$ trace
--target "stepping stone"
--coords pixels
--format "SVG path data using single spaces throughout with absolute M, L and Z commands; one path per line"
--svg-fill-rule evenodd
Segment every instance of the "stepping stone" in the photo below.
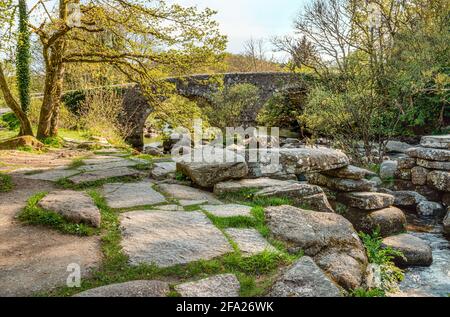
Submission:
M 139 206 L 154 205 L 167 202 L 164 196 L 152 188 L 153 183 L 145 181 L 144 182 L 134 183 L 124 183 L 106 184 L 103 188 L 104 196 L 108 204 L 112 208 L 127 208 Z
M 286 271 L 278 280 L 273 287 L 269 295 L 272 297 L 343 297 L 338 287 L 316 264 L 313 259 L 307 256 L 303 256 Z
M 394 204 L 395 198 L 393 195 L 371 192 L 355 192 L 349 193 L 338 194 L 337 199 L 347 205 L 351 207 L 369 211 L 374 210 L 386 208 L 391 206 Z
M 84 183 L 97 181 L 115 177 L 123 177 L 127 176 L 132 177 L 138 177 L 142 175 L 140 171 L 126 167 L 120 167 L 116 168 L 89 172 L 74 176 L 68 178 L 68 180 L 75 184 L 79 184 Z
M 210 204 L 222 204 L 214 195 L 208 192 L 202 190 L 187 186 L 175 184 L 160 184 L 159 189 L 165 193 L 171 198 L 181 200 L 185 200 L 206 201 Z
M 289 174 L 302 174 L 306 172 L 319 172 L 341 168 L 349 165 L 349 158 L 342 151 L 321 147 L 303 147 L 305 148 L 287 149 L 280 149 L 280 155 L 279 160 L 285 171 Z
M 153 207 L 157 210 L 166 211 L 184 211 L 184 208 L 182 206 L 174 205 L 162 205 L 161 206 L 157 206 Z
M 221 275 L 218 275 L 205 279 L 198 281 L 186 283 L 175 286 L 175 290 L 183 297 L 213 297 L 217 298 L 228 297 L 239 297 L 240 288 L 240 284 L 238 280 L 234 274 L 225 274 Z
M 161 180 L 169 177 L 174 175 L 176 171 L 176 163 L 174 162 L 161 162 L 157 163 L 154 163 L 154 167 L 150 173 L 151 177 L 157 180 Z
M 250 189 L 259 190 L 266 188 L 271 187 L 283 186 L 295 183 L 294 181 L 273 179 L 269 178 L 257 178 L 255 179 L 244 179 L 236 181 L 231 181 L 223 182 L 219 183 L 214 186 L 214 193 L 217 195 L 221 195 L 229 193 L 233 193 L 238 192 L 244 190 L 252 190 Z
M 308 178 L 309 183 L 316 185 L 323 186 L 335 191 L 349 192 L 353 192 L 358 191 L 356 192 L 373 191 L 374 187 L 373 183 L 365 179 L 359 180 L 333 178 L 317 173 L 313 174 L 310 174 Z
M 342 178 L 358 180 L 365 178 L 367 176 L 376 176 L 376 174 L 370 171 L 354 166 L 350 165 L 339 169 L 331 170 L 323 172 L 325 175 L 337 178 Z
M 95 204 L 89 195 L 83 192 L 65 190 L 63 191 L 54 191 L 45 196 L 38 204 L 38 206 L 46 210 L 55 212 L 61 215 L 69 221 L 76 223 L 83 223 L 91 225 L 95 227 L 100 227 L 101 218 L 100 211 Z
M 195 261 L 212 259 L 233 251 L 225 236 L 211 222 L 202 212 L 176 212 L 154 211 L 136 211 L 122 214 L 120 219 L 123 237 L 121 244 L 124 252 L 129 258 L 131 265 L 148 264 L 155 264 L 159 267 L 168 267 L 180 264 L 186 264 Z
M 398 251 L 402 252 L 405 258 L 399 257 L 395 257 L 394 262 L 401 267 L 412 266 L 430 266 L 433 260 L 432 257 L 432 250 L 428 243 L 427 243 L 421 239 L 410 234 L 401 234 L 399 235 L 393 236 L 383 239 L 383 245 L 386 247 L 390 247 Z
M 425 147 L 433 148 L 450 149 L 450 134 L 446 134 L 448 135 L 430 136 L 426 136 L 422 137 L 421 141 L 421 145 Z
M 238 216 L 251 217 L 251 209 L 253 209 L 249 206 L 234 204 L 225 204 L 223 205 L 207 205 L 201 206 L 202 209 L 211 214 L 217 217 L 236 217 Z
M 208 200 L 179 200 L 178 203 L 182 206 L 186 207 L 198 205 L 203 205 L 208 203 Z
M 124 167 L 130 167 L 138 165 L 139 164 L 130 160 L 124 159 L 123 160 L 119 160 L 110 162 L 105 162 L 104 164 L 100 164 L 86 165 L 80 167 L 77 169 L 84 172 L 97 171 L 106 170 L 115 168 Z
M 80 172 L 76 170 L 56 169 L 52 169 L 54 170 L 43 171 L 45 172 L 29 175 L 24 175 L 23 178 L 37 180 L 50 181 L 55 182 L 61 179 L 70 177 L 80 173 Z
M 159 281 L 154 281 L 140 280 L 138 281 L 133 281 L 117 284 L 113 284 L 100 287 L 88 290 L 75 295 L 72 297 L 99 297 L 103 298 L 112 297 L 110 298 L 127 297 L 137 298 L 144 297 L 166 297 L 170 291 L 169 284 L 165 282 Z
M 237 245 L 239 249 L 242 253 L 244 257 L 249 257 L 261 253 L 265 251 L 274 252 L 278 252 L 257 230 L 253 229 L 230 228 L 225 230 L 230 237 Z

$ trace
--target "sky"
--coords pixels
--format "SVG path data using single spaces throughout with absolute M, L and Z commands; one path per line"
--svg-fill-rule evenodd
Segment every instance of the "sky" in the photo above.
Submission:
M 295 17 L 301 10 L 306 0 L 179 0 L 174 2 L 183 5 L 196 5 L 200 8 L 208 7 L 217 11 L 216 20 L 219 22 L 222 33 L 228 36 L 229 41 L 227 51 L 234 53 L 241 53 L 243 50 L 243 44 L 252 37 L 256 39 L 262 38 L 269 40 L 271 37 L 279 35 L 288 35 L 293 33 L 293 21 Z
M 234 53 L 242 53 L 244 43 L 251 38 L 270 40 L 273 36 L 282 35 L 288 35 L 293 33 L 293 21 L 295 17 L 301 10 L 304 4 L 308 0 L 168 0 L 168 2 L 176 3 L 185 6 L 196 6 L 200 9 L 208 7 L 218 12 L 214 19 L 220 23 L 220 28 L 223 34 L 228 36 L 228 44 L 227 51 Z M 33 6 L 38 0 L 27 1 L 29 7 Z M 55 2 L 55 0 L 46 0 L 50 8 Z M 274 54 L 278 57 L 282 58 L 284 54 Z

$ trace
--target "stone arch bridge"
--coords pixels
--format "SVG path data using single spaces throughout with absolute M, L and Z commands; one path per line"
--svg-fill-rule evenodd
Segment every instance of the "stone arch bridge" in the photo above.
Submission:
M 221 87 L 225 88 L 238 84 L 251 84 L 259 88 L 259 97 L 258 108 L 262 107 L 273 94 L 278 92 L 295 93 L 304 92 L 304 81 L 299 76 L 301 75 L 290 73 L 273 72 L 269 73 L 232 73 L 208 75 L 196 75 L 166 79 L 166 81 L 174 84 L 177 94 L 191 99 L 202 98 L 210 102 L 213 94 L 217 92 Z M 124 112 L 122 122 L 132 126 L 132 131 L 125 140 L 135 148 L 142 149 L 144 144 L 143 133 L 146 120 L 153 110 L 150 102 L 148 102 L 141 92 L 138 86 L 132 86 L 125 89 L 123 102 Z M 259 109 L 251 109 L 253 117 L 249 120 L 254 122 Z

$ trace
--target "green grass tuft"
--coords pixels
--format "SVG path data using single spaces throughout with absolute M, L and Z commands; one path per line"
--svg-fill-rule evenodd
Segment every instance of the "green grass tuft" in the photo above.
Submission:
M 9 175 L 2 173 L 0 173 L 0 192 L 8 192 L 12 190 L 13 189 L 13 185 L 11 177 Z
M 97 230 L 84 224 L 76 224 L 68 222 L 64 217 L 54 212 L 42 209 L 38 205 L 39 201 L 43 199 L 48 193 L 42 192 L 44 193 L 39 193 L 31 197 L 28 201 L 27 205 L 21 213 L 19 214 L 18 219 L 26 224 L 33 225 L 40 225 L 52 228 L 62 233 L 66 234 L 70 234 L 82 236 L 89 236 L 95 234 Z

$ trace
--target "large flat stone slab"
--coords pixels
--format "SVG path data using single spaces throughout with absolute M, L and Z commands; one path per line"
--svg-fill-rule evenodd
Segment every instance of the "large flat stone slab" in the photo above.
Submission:
M 338 178 L 342 178 L 359 180 L 364 178 L 367 176 L 376 176 L 376 174 L 368 170 L 351 165 L 347 166 L 339 169 L 331 170 L 323 172 L 325 175 Z
M 167 202 L 166 198 L 161 194 L 152 188 L 153 183 L 146 181 L 135 183 L 122 183 L 108 184 L 104 185 L 103 190 L 104 196 L 108 204 L 112 208 L 128 208 L 132 207 L 159 204 Z
M 252 256 L 261 253 L 265 251 L 274 252 L 278 252 L 275 247 L 274 247 L 255 229 L 229 228 L 225 230 L 225 231 L 236 244 L 244 257 Z
M 296 182 L 285 185 L 265 188 L 255 193 L 255 197 L 287 198 L 292 201 L 292 204 L 299 207 L 307 207 L 316 211 L 325 212 L 334 212 L 323 190 L 319 186 Z
M 121 243 L 124 251 L 132 265 L 138 265 L 142 263 L 151 264 L 155 264 L 160 267 L 168 267 L 180 264 L 186 264 L 195 261 L 212 259 L 233 251 L 233 250 L 226 238 L 219 229 L 218 230 L 203 213 L 197 212 L 177 212 L 155 211 L 136 211 L 122 214 L 120 218 L 123 238 Z
M 240 284 L 238 280 L 234 274 L 224 274 L 222 275 L 218 275 L 211 277 L 198 281 L 190 282 L 182 284 L 175 286 L 175 290 L 183 297 L 212 297 L 216 298 L 229 297 L 239 297 L 240 288 Z
M 117 167 L 119 168 L 114 168 L 106 170 L 102 170 L 87 172 L 77 175 L 68 178 L 68 180 L 75 184 L 79 184 L 84 183 L 91 182 L 117 177 L 139 177 L 142 173 L 134 169 L 127 167 Z
M 68 190 L 63 190 L 61 191 L 54 191 L 45 196 L 38 204 L 41 208 L 58 213 L 71 222 L 78 223 L 85 223 L 96 227 L 100 227 L 101 218 L 100 211 L 95 204 L 90 196 L 83 192 Z
M 238 179 L 246 177 L 248 173 L 248 168 L 244 158 L 242 161 L 234 162 L 225 162 L 215 163 L 197 162 L 191 163 L 177 162 L 177 171 L 181 172 L 189 177 L 193 182 L 201 187 L 210 188 L 220 182 L 232 179 Z
M 124 160 L 124 158 L 119 157 L 115 157 L 108 155 L 98 155 L 87 158 L 86 158 L 82 160 L 84 164 L 89 165 L 101 164 L 105 164 L 115 162 L 119 162 Z
M 360 287 L 363 282 L 366 269 L 368 262 L 364 247 L 351 223 L 343 217 L 337 214 L 317 212 L 305 210 L 290 206 L 266 207 L 265 212 L 268 226 L 275 238 L 288 242 L 290 246 L 290 250 L 295 251 L 303 250 L 306 255 L 313 257 L 318 266 L 324 270 L 336 283 L 347 289 L 352 289 Z
M 269 295 L 272 297 L 343 297 L 338 287 L 316 264 L 313 259 L 307 256 L 303 256 L 289 268 L 287 271 L 282 274 L 273 287 Z
M 159 187 L 160 190 L 165 193 L 171 198 L 179 200 L 203 202 L 207 202 L 210 204 L 222 204 L 213 194 L 199 189 L 183 185 L 175 184 L 160 184 Z M 194 204 L 199 204 L 198 202 Z
M 249 206 L 242 205 L 236 204 L 225 204 L 221 205 L 207 205 L 201 206 L 202 209 L 211 214 L 218 217 L 236 217 L 238 216 L 251 217 L 251 209 L 253 209 Z
M 353 208 L 356 208 L 364 210 L 374 210 L 381 209 L 392 206 L 396 198 L 392 195 L 382 193 L 368 192 L 353 192 L 351 193 L 342 193 L 337 196 L 338 200 Z
M 120 159 L 122 160 L 116 160 L 100 164 L 84 165 L 78 168 L 78 170 L 85 172 L 98 171 L 107 170 L 122 167 L 132 167 L 138 165 L 139 163 L 130 160 L 124 159 Z
M 223 182 L 219 183 L 214 186 L 214 193 L 217 195 L 221 195 L 229 193 L 235 193 L 244 190 L 260 190 L 265 188 L 272 187 L 283 186 L 291 184 L 296 183 L 296 182 L 288 180 L 282 180 L 267 178 L 258 178 L 254 179 L 246 179 L 231 181 Z
M 309 175 L 308 179 L 309 183 L 320 186 L 326 187 L 330 189 L 335 191 L 350 192 L 363 192 L 370 191 L 374 190 L 374 184 L 371 182 L 365 179 L 358 180 L 334 178 L 330 177 L 318 173 L 314 173 Z
M 30 175 L 25 175 L 22 177 L 28 179 L 37 180 L 50 181 L 55 182 L 61 179 L 70 177 L 80 173 L 80 172 L 76 170 L 57 169 L 53 169 L 51 170 L 43 171 L 43 172 Z
M 421 145 L 424 147 L 433 148 L 450 149 L 450 134 L 446 134 L 448 135 L 427 136 L 422 137 L 421 141 Z
M 136 281 L 132 281 L 118 284 L 113 284 L 100 287 L 88 290 L 77 294 L 72 297 L 91 297 L 110 298 L 129 297 L 134 298 L 147 297 L 165 297 L 170 291 L 169 284 L 165 282 L 159 281 L 155 281 L 140 280 Z
M 342 151 L 321 147 L 304 147 L 306 148 L 288 149 L 280 149 L 280 155 L 279 160 L 285 171 L 289 174 L 301 174 L 307 172 L 319 172 L 341 168 L 349 165 L 349 159 Z
M 176 169 L 176 163 L 174 162 L 156 162 L 158 163 L 154 163 L 154 166 L 150 173 L 151 177 L 157 180 L 161 180 L 175 175 Z
M 407 155 L 408 155 L 415 158 L 434 161 L 441 161 L 446 162 L 450 161 L 450 150 L 420 147 L 416 147 L 411 149 L 407 151 Z
M 434 169 L 450 171 L 450 162 L 446 162 L 432 161 L 421 159 L 417 159 L 417 165 L 429 169 Z

